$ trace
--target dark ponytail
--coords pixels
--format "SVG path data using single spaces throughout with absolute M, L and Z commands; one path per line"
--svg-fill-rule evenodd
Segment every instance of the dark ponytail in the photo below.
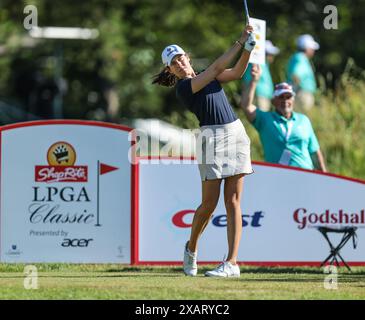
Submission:
M 165 67 L 160 73 L 154 76 L 153 75 L 153 79 L 152 84 L 156 84 L 168 87 L 173 87 L 177 83 L 178 79 L 173 73 L 169 72 L 169 68 L 167 67 Z

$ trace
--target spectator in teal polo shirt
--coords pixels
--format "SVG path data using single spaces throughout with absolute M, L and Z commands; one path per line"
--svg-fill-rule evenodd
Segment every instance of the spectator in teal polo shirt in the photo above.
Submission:
M 268 112 L 261 111 L 253 104 L 254 92 L 261 73 L 259 65 L 253 65 L 251 72 L 252 79 L 247 90 L 242 91 L 241 105 L 248 119 L 258 131 L 264 150 L 265 161 L 273 163 L 298 167 L 310 170 L 315 169 L 326 172 L 326 166 L 319 145 L 318 141 L 314 132 L 309 118 L 303 114 L 294 112 L 293 109 L 295 97 L 295 93 L 290 85 L 286 83 L 282 83 L 275 86 L 272 102 L 276 111 Z
M 266 62 L 262 67 L 262 73 L 259 80 L 257 84 L 255 95 L 256 95 L 257 103 L 258 108 L 264 111 L 269 111 L 271 108 L 271 100 L 274 90 L 274 86 L 270 71 L 270 64 L 272 64 L 275 58 L 275 56 L 279 54 L 280 50 L 279 48 L 275 47 L 271 41 L 267 40 L 265 44 Z M 242 79 L 243 91 L 245 86 L 248 86 L 251 80 L 251 74 L 252 64 L 249 64 L 246 70 Z
M 298 52 L 293 55 L 288 62 L 287 71 L 287 81 L 294 86 L 294 90 L 297 94 L 296 101 L 296 107 L 301 111 L 305 112 L 311 109 L 314 104 L 314 97 L 317 87 L 313 67 L 310 61 L 313 58 L 315 51 L 319 49 L 319 44 L 314 40 L 312 36 L 308 34 L 304 34 L 297 38 L 297 44 Z

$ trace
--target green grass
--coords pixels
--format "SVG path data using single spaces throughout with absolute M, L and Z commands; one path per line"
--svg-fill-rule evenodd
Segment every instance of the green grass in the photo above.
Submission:
M 59 264 L 36 264 L 38 271 L 38 290 L 26 290 L 23 285 L 24 279 L 24 265 L 0 264 L 0 299 L 175 299 L 208 299 L 212 300 L 221 299 L 365 299 L 365 267 L 353 267 L 351 273 L 342 268 L 338 271 L 338 290 L 329 290 L 324 288 L 324 281 L 325 275 L 320 268 L 310 267 L 299 267 L 295 268 L 281 267 L 270 268 L 241 266 L 241 277 L 233 279 L 219 279 L 207 278 L 202 275 L 211 267 L 201 266 L 197 277 L 193 278 L 184 276 L 181 267 L 134 267 L 115 265 L 81 265 Z

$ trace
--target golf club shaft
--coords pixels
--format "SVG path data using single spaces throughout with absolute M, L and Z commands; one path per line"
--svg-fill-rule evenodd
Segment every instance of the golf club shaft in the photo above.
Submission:
M 247 4 L 247 0 L 244 0 L 244 5 L 246 17 L 246 22 L 247 26 L 249 24 L 249 20 L 250 18 Z

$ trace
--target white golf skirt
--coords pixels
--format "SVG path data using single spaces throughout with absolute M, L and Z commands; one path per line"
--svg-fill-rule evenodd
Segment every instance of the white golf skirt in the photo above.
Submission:
M 196 151 L 199 169 L 202 181 L 218 179 L 222 179 L 239 174 L 249 174 L 253 173 L 251 162 L 250 149 L 250 140 L 240 119 L 231 123 L 222 125 L 210 125 L 201 127 L 199 134 L 196 138 Z

